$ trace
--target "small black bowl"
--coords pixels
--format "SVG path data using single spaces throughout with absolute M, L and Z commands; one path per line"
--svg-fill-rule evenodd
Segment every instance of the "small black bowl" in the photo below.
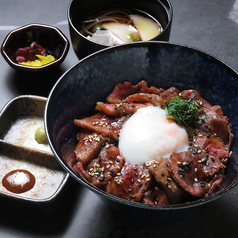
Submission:
M 60 65 L 64 60 L 68 52 L 69 48 L 69 42 L 65 35 L 57 28 L 52 26 L 39 24 L 30 24 L 18 28 L 8 33 L 2 44 L 1 48 L 1 52 L 3 56 L 7 62 L 10 66 L 17 70 L 22 70 L 28 72 L 41 72 L 52 68 Z M 31 66 L 22 65 L 17 62 L 15 54 L 18 48 L 28 47 L 32 42 L 36 42 L 40 45 L 48 50 L 55 58 L 55 60 L 47 64 L 40 66 L 35 67 Z
M 162 25 L 163 29 L 162 33 L 150 40 L 159 41 L 167 41 L 169 40 L 172 22 L 173 16 L 173 12 L 171 4 L 169 0 L 130 0 L 132 1 L 124 0 L 106 0 L 102 1 L 94 0 L 89 1 L 77 0 L 72 0 L 68 8 L 68 17 L 69 27 L 72 45 L 76 55 L 80 59 L 92 53 L 102 49 L 108 47 L 108 45 L 99 44 L 87 38 L 87 37 L 80 33 L 80 28 L 81 22 L 85 20 L 88 16 L 96 11 L 101 10 L 117 8 L 121 8 L 138 10 L 147 14 L 154 18 Z
M 215 199 L 219 198 L 228 192 L 238 184 L 238 106 L 238 73 L 231 68 L 225 63 L 218 59 L 200 50 L 185 46 L 162 42 L 155 42 L 149 41 L 127 44 L 108 48 L 95 53 L 83 59 L 65 73 L 57 82 L 49 95 L 46 105 L 45 114 L 45 123 L 47 134 L 51 149 L 61 165 L 75 179 L 81 184 L 92 191 L 109 204 L 120 211 L 130 210 L 135 217 L 148 218 L 161 213 L 163 217 L 167 212 L 172 213 L 196 206 L 202 205 Z M 211 105 L 220 105 L 230 121 L 234 136 L 234 140 L 232 148 L 233 153 L 226 169 L 226 175 L 219 192 L 205 198 L 190 202 L 171 205 L 151 205 L 138 203 L 125 200 L 106 193 L 92 185 L 74 172 L 72 165 L 76 162 L 73 151 L 76 145 L 76 137 L 78 129 L 73 122 L 75 118 L 83 118 L 94 114 L 96 102 L 103 101 L 112 90 L 117 83 L 121 83 L 125 81 L 129 81 L 135 84 L 142 80 L 148 81 L 148 85 L 166 89 L 172 86 L 180 90 L 193 89 L 198 90 L 203 98 L 208 101 Z

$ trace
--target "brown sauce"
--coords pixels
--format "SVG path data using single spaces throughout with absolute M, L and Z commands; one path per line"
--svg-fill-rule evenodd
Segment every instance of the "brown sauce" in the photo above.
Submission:
M 34 175 L 29 172 L 29 171 L 21 169 L 17 170 L 15 170 L 11 171 L 4 176 L 2 180 L 2 185 L 9 191 L 15 193 L 22 193 L 28 191 L 34 187 L 35 183 L 35 179 Z

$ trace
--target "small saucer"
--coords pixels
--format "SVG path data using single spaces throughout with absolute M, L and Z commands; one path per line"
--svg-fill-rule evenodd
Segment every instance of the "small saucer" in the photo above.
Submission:
M 18 28 L 8 33 L 2 44 L 1 48 L 1 52 L 4 58 L 10 66 L 17 70 L 22 70 L 28 72 L 39 72 L 47 70 L 60 65 L 64 60 L 68 52 L 69 48 L 69 42 L 65 35 L 57 28 L 49 25 L 35 24 L 30 24 Z M 34 42 L 36 42 L 43 47 L 49 51 L 52 56 L 54 56 L 55 60 L 49 63 L 39 66 L 31 66 L 19 64 L 16 59 L 16 51 L 20 48 L 24 48 L 30 46 Z

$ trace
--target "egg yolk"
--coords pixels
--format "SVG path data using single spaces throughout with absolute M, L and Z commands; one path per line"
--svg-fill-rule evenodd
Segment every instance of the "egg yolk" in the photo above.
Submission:
M 141 108 L 126 121 L 121 130 L 119 140 L 119 148 L 122 154 L 125 158 L 127 162 L 133 163 L 142 164 L 147 161 L 154 159 L 167 158 L 171 153 L 176 152 L 178 153 L 183 151 L 187 151 L 189 146 L 189 139 L 186 130 L 178 125 L 173 121 L 167 119 L 165 111 L 159 107 L 155 106 L 148 106 L 150 107 Z

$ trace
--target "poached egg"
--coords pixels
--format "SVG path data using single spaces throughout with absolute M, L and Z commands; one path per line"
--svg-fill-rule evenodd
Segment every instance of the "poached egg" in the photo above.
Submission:
M 189 146 L 189 138 L 186 130 L 178 125 L 173 121 L 167 119 L 166 111 L 157 106 L 149 106 L 140 109 L 127 120 L 124 124 L 121 130 L 119 140 L 119 148 L 122 154 L 125 158 L 126 162 L 133 163 L 142 164 L 150 160 L 164 158 L 168 158 L 170 154 L 174 152 L 178 153 L 183 151 L 187 151 Z

